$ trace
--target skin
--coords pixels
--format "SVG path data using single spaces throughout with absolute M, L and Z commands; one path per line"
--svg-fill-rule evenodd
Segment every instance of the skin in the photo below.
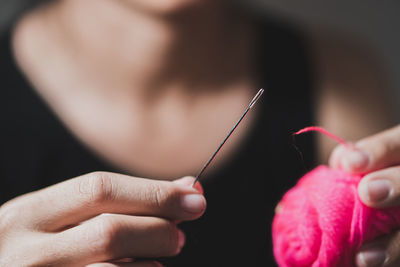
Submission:
M 250 19 L 238 15 L 222 1 L 178 0 L 156 1 L 64 0 L 54 2 L 28 13 L 17 23 L 13 36 L 13 47 L 18 66 L 59 119 L 79 140 L 98 155 L 120 169 L 137 173 L 146 178 L 129 177 L 111 173 L 92 173 L 22 196 L 4 204 L 0 209 L 0 265 L 10 266 L 83 266 L 158 266 L 155 262 L 128 262 L 133 258 L 152 258 L 177 255 L 184 244 L 183 234 L 179 234 L 177 223 L 198 218 L 205 211 L 206 203 L 199 187 L 189 188 L 193 178 L 175 179 L 199 170 L 242 111 L 238 106 L 246 106 L 253 95 L 256 69 L 253 45 L 257 41 Z M 313 34 L 309 44 L 313 47 L 315 64 L 323 73 L 316 95 L 318 102 L 325 104 L 316 107 L 319 125 L 349 130 L 350 134 L 342 137 L 355 139 L 384 129 L 388 124 L 386 108 L 379 109 L 379 115 L 365 119 L 363 115 L 370 106 L 385 107 L 379 93 L 382 87 L 380 72 L 364 61 L 366 54 L 356 54 L 346 45 L 336 45 L 328 39 L 317 37 Z M 235 152 L 257 115 L 256 109 L 246 119 L 221 152 L 213 167 L 217 168 Z M 346 73 L 353 71 L 355 79 L 344 79 L 340 75 L 340 57 L 348 64 L 349 50 L 354 63 L 358 63 L 364 68 L 349 68 Z M 328 155 L 333 144 L 321 145 L 320 155 Z M 335 52 L 335 68 L 332 68 L 332 48 L 343 47 Z M 338 126 L 336 111 L 346 109 Z M 183 202 L 191 206 L 191 212 L 185 211 Z M 367 83 L 371 88 L 366 92 L 362 90 Z M 345 97 L 351 104 L 342 105 Z M 345 94 L 349 90 L 355 93 L 349 96 Z M 355 114 L 350 119 L 346 113 Z M 341 77 L 339 84 L 335 77 Z
M 20 22 L 15 31 L 14 40 L 15 55 L 21 67 L 41 96 L 73 134 L 97 154 L 121 169 L 139 174 L 144 177 L 170 179 L 196 173 L 218 144 L 220 139 L 239 117 L 242 110 L 236 107 L 245 107 L 253 96 L 254 80 L 252 45 L 253 36 L 247 21 L 232 22 L 233 30 L 226 33 L 226 24 L 236 20 L 234 15 L 217 6 L 198 8 L 194 10 L 185 10 L 183 14 L 170 19 L 171 12 L 162 17 L 146 14 L 109 0 L 93 1 L 70 0 L 58 2 L 33 12 Z M 243 138 L 256 113 L 252 112 L 221 153 L 222 160 L 232 153 Z M 199 24 L 206 13 L 208 18 L 204 23 Z M 132 151 L 142 156 L 132 158 Z M 48 56 L 38 58 L 41 53 Z M 226 50 L 226 43 L 232 43 Z M 165 157 L 171 153 L 174 157 Z
M 193 177 L 186 177 L 174 182 L 156 181 L 111 173 L 97 172 L 81 176 L 27 195 L 12 200 L 3 205 L 0 211 L 0 233 L 1 240 L 0 265 L 5 266 L 83 266 L 93 263 L 99 263 L 94 266 L 102 266 L 100 262 L 110 262 L 120 259 L 141 257 L 151 258 L 177 255 L 183 247 L 185 240 L 184 235 L 177 227 L 177 222 L 196 219 L 205 211 L 206 203 L 199 183 L 194 189 L 190 186 L 193 181 Z M 118 263 L 106 264 L 103 266 L 160 266 L 155 262 L 138 262 L 132 263 Z
M 395 125 L 393 117 L 394 112 L 390 103 L 385 97 L 386 89 L 390 87 L 386 75 L 381 67 L 381 62 L 371 51 L 367 44 L 360 43 L 352 38 L 343 34 L 328 31 L 312 30 L 310 34 L 311 46 L 314 52 L 315 63 L 318 67 L 316 70 L 318 79 L 317 84 L 319 90 L 316 93 L 316 123 L 333 132 L 346 140 L 358 140 L 372 134 Z M 316 135 L 319 145 L 318 152 L 320 163 L 326 164 L 333 149 L 337 145 L 334 141 L 321 135 Z
M 349 150 L 342 146 L 338 146 L 332 154 L 330 161 L 331 168 L 340 168 L 352 173 L 367 174 L 361 181 L 358 187 L 358 192 L 361 200 L 368 206 L 375 208 L 381 208 L 396 207 L 400 205 L 400 138 L 400 126 L 396 127 L 366 138 L 355 143 L 356 150 Z M 357 266 L 363 267 L 378 266 L 390 267 L 400 265 L 400 232 L 397 231 L 389 235 L 383 237 L 362 246 L 356 257 Z M 377 187 L 376 181 L 384 182 L 382 183 L 389 186 L 387 191 L 378 182 L 378 193 L 373 194 L 372 189 Z

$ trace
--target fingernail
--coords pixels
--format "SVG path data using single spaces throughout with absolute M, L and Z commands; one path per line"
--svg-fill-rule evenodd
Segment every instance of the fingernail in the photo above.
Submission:
M 181 250 L 185 243 L 185 237 L 184 233 L 180 230 L 178 230 L 178 245 L 179 251 Z
M 370 201 L 375 202 L 381 202 L 388 198 L 392 189 L 391 181 L 383 179 L 378 179 L 380 180 L 375 180 L 369 181 L 367 185 L 368 189 L 368 196 Z
M 386 254 L 384 250 L 378 249 L 371 249 L 358 253 L 356 260 L 357 264 L 357 266 L 362 267 L 375 267 L 382 266 L 386 259 Z
M 346 153 L 344 154 L 341 160 L 342 165 L 343 169 L 349 172 L 353 172 L 355 171 L 360 172 L 364 170 L 368 167 L 370 161 L 370 157 L 369 156 L 366 152 L 358 150 L 353 150 Z
M 192 185 L 195 178 L 190 176 L 186 176 L 186 177 L 181 178 L 177 180 L 172 181 L 177 184 L 179 184 L 185 186 L 190 186 Z
M 181 204 L 183 209 L 188 212 L 191 213 L 199 213 L 204 211 L 206 207 L 206 201 L 203 195 L 199 194 L 188 194 L 184 196 L 183 196 Z

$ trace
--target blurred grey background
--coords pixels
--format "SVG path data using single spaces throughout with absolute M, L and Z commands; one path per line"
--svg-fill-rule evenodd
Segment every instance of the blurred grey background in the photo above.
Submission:
M 353 34 L 376 48 L 377 54 L 381 57 L 385 67 L 388 72 L 390 81 L 392 85 L 390 94 L 395 96 L 397 100 L 397 117 L 400 122 L 400 54 L 399 50 L 400 46 L 400 2 L 397 0 L 387 0 L 383 1 L 369 0 L 334 0 L 330 1 L 312 0 L 243 0 L 255 6 L 261 10 L 272 11 L 289 19 L 303 24 L 308 27 L 315 27 L 320 28 L 327 27 Z M 41 0 L 1 0 L 0 7 L 0 30 L 22 10 Z
M 334 0 L 330 1 L 312 0 L 252 0 L 255 5 L 266 8 L 266 10 L 273 10 L 288 18 L 304 24 L 309 27 L 320 28 L 327 27 L 336 29 L 356 36 L 368 43 L 375 48 L 377 53 L 381 58 L 385 68 L 388 73 L 391 84 L 389 94 L 395 96 L 395 107 L 398 121 L 400 122 L 400 15 L 400 2 L 397 0 L 387 0 L 383 1 L 369 0 Z

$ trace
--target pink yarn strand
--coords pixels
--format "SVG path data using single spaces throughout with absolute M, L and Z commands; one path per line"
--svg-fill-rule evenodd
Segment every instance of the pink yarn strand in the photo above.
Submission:
M 310 126 L 312 127 L 307 127 L 296 132 L 294 135 L 299 135 L 307 132 L 311 132 L 314 131 L 319 132 L 329 137 L 339 143 L 342 144 L 347 147 L 351 147 L 350 146 L 346 141 L 330 132 L 323 128 L 318 126 Z
M 285 193 L 279 204 L 280 209 L 276 213 L 272 225 L 272 233 L 275 259 L 280 267 L 335 267 L 339 266 L 348 267 L 355 267 L 355 256 L 361 245 L 365 243 L 392 232 L 400 228 L 400 207 L 381 209 L 370 208 L 361 201 L 358 194 L 358 185 L 365 175 L 348 173 L 340 168 L 332 169 L 327 166 L 321 165 L 302 177 L 295 186 Z M 352 145 L 321 127 L 307 127 L 293 134 L 293 136 L 312 131 L 321 133 L 346 146 L 351 148 Z

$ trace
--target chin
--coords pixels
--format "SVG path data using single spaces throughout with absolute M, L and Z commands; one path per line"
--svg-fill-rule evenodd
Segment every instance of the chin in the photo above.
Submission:
M 125 0 L 131 5 L 138 9 L 150 14 L 167 16 L 171 15 L 178 14 L 183 11 L 190 9 L 203 7 L 207 5 L 207 2 L 211 2 L 208 0 Z

